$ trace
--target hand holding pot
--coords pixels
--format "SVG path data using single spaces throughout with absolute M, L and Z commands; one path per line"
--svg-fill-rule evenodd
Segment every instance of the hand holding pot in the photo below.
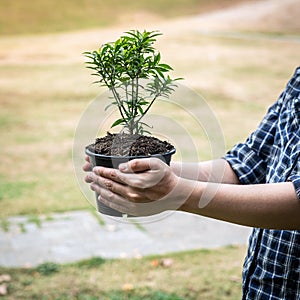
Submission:
M 142 216 L 150 215 L 167 210 L 174 210 L 179 208 L 182 204 L 183 199 L 182 188 L 179 188 L 180 178 L 176 176 L 169 166 L 159 159 L 155 158 L 147 158 L 143 159 L 136 159 L 120 165 L 118 169 L 113 169 L 101 167 L 95 167 L 92 172 L 87 176 L 86 181 L 91 183 L 91 189 L 100 195 L 99 200 L 106 205 L 129 215 Z

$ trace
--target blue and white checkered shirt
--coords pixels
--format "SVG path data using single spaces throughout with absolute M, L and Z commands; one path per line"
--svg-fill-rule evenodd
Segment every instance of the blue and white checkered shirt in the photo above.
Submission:
M 300 164 L 299 159 L 300 143 L 300 68 L 299 66 L 278 100 L 269 110 L 255 132 L 251 134 L 245 143 L 237 144 L 225 157 L 232 167 L 242 184 L 275 183 L 279 182 L 292 181 L 299 199 L 300 199 Z M 289 231 L 285 230 L 268 230 L 255 228 L 250 236 L 248 252 L 244 263 L 243 276 L 243 299 L 262 300 L 300 300 L 300 230 Z

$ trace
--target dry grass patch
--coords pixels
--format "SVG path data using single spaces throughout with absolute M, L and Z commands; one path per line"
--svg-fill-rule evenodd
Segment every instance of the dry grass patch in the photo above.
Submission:
M 93 0 L 89 1 L 85 0 L 76 0 L 78 1 L 67 0 L 58 3 L 56 0 L 44 0 L 41 2 L 38 0 L 33 0 L 29 2 L 18 1 L 2 0 L 0 12 L 0 34 L 4 35 L 13 34 L 43 33 L 48 32 L 56 32 L 61 31 L 110 26 L 122 23 L 128 24 L 145 22 L 145 19 L 151 22 L 160 20 L 167 18 L 205 12 L 230 6 L 237 3 L 243 2 L 246 0 L 213 0 L 209 1 L 199 0 L 187 0 L 183 1 L 177 0 L 167 0 L 163 1 L 155 0 L 150 1 L 144 0 L 137 1 L 129 0 L 125 2 L 120 0 L 114 0 L 107 2 Z
M 227 247 L 215 250 L 198 250 L 164 256 L 153 256 L 140 259 L 106 260 L 96 258 L 75 264 L 58 266 L 54 264 L 45 264 L 35 269 L 6 269 L 0 268 L 0 272 L 10 274 L 12 279 L 9 285 L 9 293 L 6 299 L 41 299 L 42 295 L 44 299 L 111 299 L 121 300 L 130 299 L 143 300 L 147 299 L 156 300 L 203 300 L 207 299 L 214 300 L 230 300 L 239 299 L 241 295 L 241 262 L 245 251 L 244 247 Z M 168 265 L 163 263 L 168 261 Z

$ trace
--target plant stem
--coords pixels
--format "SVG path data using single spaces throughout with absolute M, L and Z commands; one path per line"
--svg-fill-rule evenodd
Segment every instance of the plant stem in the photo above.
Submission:
M 151 102 L 148 106 L 147 108 L 141 116 L 137 119 L 136 123 L 138 124 L 140 121 L 149 110 L 157 98 L 158 97 L 162 94 L 159 93 L 157 94 L 156 94 L 154 98 L 153 98 Z
M 139 77 L 136 77 L 136 92 L 134 102 L 135 100 L 134 105 L 134 120 L 135 118 L 138 114 L 138 104 L 137 106 L 138 102 L 139 88 Z M 133 123 L 135 129 L 137 130 L 138 126 L 138 122 L 134 121 L 134 125 Z
M 124 107 L 122 102 L 116 90 L 114 85 L 112 85 L 111 88 L 113 95 L 117 102 L 119 104 L 117 105 L 121 116 L 124 121 L 125 119 L 126 124 L 128 125 L 128 124 L 124 116 L 123 110 L 127 116 L 126 111 L 125 107 Z
M 109 78 L 110 79 L 110 83 L 105 77 L 105 75 L 101 74 L 104 82 L 106 85 L 106 86 L 110 87 L 111 90 L 115 99 L 117 102 L 118 109 L 123 120 L 125 120 L 126 124 L 128 125 L 123 112 L 123 110 L 128 118 L 128 116 L 127 111 L 124 106 L 116 90 L 114 82 L 115 74 L 115 68 L 114 71 Z M 106 69 L 104 64 L 102 62 L 100 58 L 99 60 L 101 67 L 104 71 L 103 73 L 105 74 L 109 74 L 108 70 Z
M 134 115 L 135 111 L 135 95 L 134 82 L 134 78 L 132 78 L 131 81 L 132 88 L 131 103 L 131 111 L 130 128 L 130 133 L 133 134 L 134 130 L 134 121 L 135 113 Z

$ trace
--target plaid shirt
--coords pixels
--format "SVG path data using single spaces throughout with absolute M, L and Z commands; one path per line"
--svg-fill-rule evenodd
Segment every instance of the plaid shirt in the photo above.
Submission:
M 292 181 L 299 199 L 300 199 L 300 170 L 299 155 L 300 145 L 299 141 L 300 135 L 300 67 L 299 67 L 274 105 L 270 107 L 266 115 L 255 132 L 251 134 L 245 143 L 237 144 L 225 157 L 232 167 L 242 184 L 275 183 L 279 182 Z M 268 300 L 293 300 L 300 299 L 300 230 L 289 231 L 285 230 L 268 230 L 255 228 L 250 236 L 248 252 L 244 262 L 243 277 L 243 299 Z

